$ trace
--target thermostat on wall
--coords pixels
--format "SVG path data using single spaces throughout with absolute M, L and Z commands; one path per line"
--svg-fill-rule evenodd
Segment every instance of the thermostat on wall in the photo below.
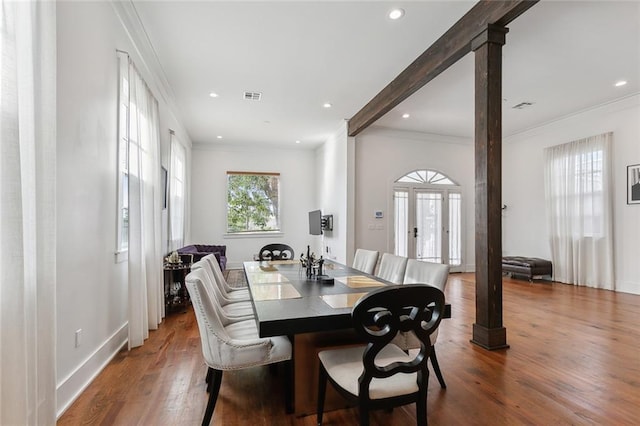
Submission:
M 374 213 L 374 215 L 376 219 L 383 218 L 383 211 L 379 210 L 376 210 Z

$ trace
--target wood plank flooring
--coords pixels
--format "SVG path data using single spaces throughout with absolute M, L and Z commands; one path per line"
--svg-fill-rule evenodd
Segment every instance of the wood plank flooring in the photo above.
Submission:
M 452 274 L 445 293 L 453 309 L 453 318 L 442 321 L 436 347 L 447 390 L 441 389 L 434 375 L 430 377 L 428 400 L 429 425 L 640 425 L 640 296 L 541 281 L 532 283 L 504 278 L 504 323 L 510 349 L 489 352 L 470 343 L 475 313 L 474 274 Z M 120 352 L 59 420 L 58 425 L 197 425 L 201 423 L 206 403 L 205 380 L 206 367 L 202 358 L 197 325 L 190 309 L 186 314 L 171 314 L 141 348 Z M 316 425 L 315 416 L 298 417 L 284 414 L 283 374 L 275 374 L 267 366 L 225 373 L 212 425 Z M 414 406 L 408 406 L 388 412 L 374 412 L 371 425 L 415 425 Z M 326 412 L 324 425 L 356 425 L 358 420 L 357 408 Z

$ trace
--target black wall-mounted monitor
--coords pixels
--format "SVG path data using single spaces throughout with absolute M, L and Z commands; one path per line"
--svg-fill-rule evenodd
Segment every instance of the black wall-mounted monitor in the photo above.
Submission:
M 309 213 L 309 231 L 310 235 L 322 235 L 322 217 L 321 210 L 315 210 L 310 212 Z

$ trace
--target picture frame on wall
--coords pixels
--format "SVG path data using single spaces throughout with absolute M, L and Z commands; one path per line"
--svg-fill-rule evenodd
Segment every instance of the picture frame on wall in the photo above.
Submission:
M 636 164 L 627 166 L 627 179 L 628 187 L 627 200 L 627 204 L 640 204 L 640 164 Z

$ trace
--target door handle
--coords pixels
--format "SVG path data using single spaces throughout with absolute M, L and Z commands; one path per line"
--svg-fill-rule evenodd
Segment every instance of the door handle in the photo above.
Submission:
M 418 234 L 418 228 L 416 227 L 415 226 L 413 230 L 414 232 L 414 238 L 417 238 Z

